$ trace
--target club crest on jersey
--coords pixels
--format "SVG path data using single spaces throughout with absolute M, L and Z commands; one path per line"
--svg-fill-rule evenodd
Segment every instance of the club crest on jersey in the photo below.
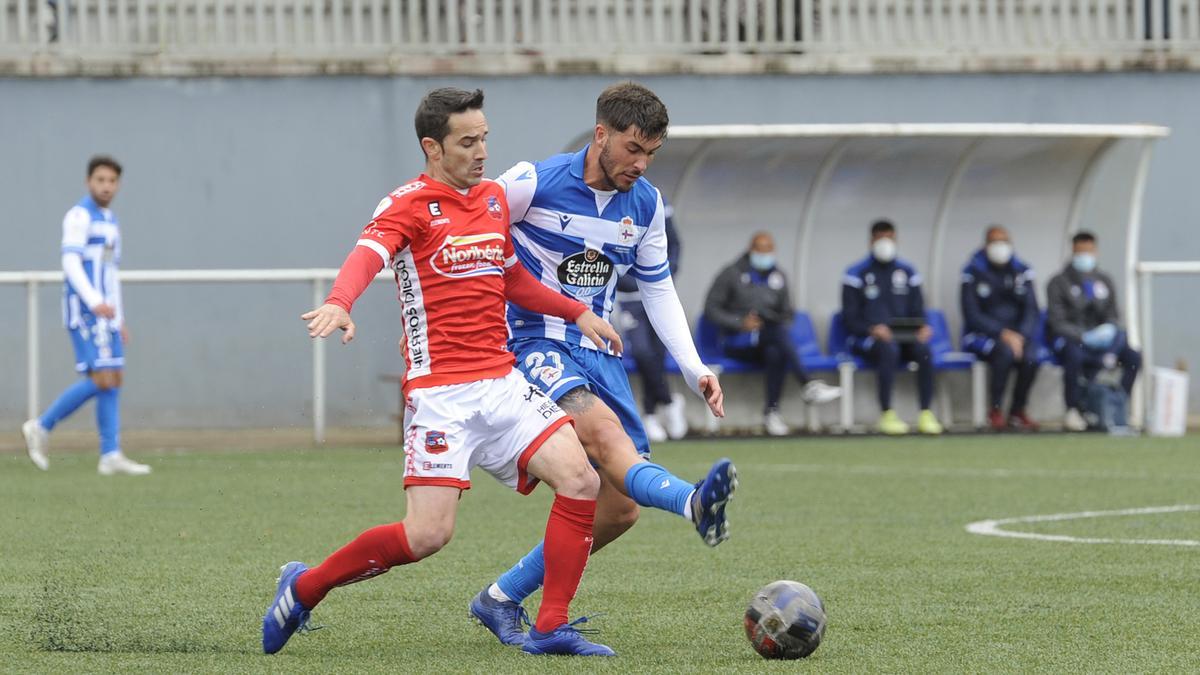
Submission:
M 563 259 L 557 270 L 558 279 L 564 290 L 579 298 L 595 296 L 605 290 L 614 276 L 615 266 L 612 260 L 598 250 L 589 248 L 581 252 Z
M 475 235 L 447 236 L 443 243 L 430 259 L 430 265 L 437 273 L 447 277 L 458 278 L 495 274 L 502 275 L 504 264 L 503 233 L 485 233 Z
M 489 196 L 487 202 L 487 210 L 490 217 L 495 220 L 503 220 L 503 209 L 497 197 L 493 196 Z
M 618 229 L 618 239 L 621 244 L 627 244 L 633 241 L 636 236 L 636 227 L 631 217 L 625 216 L 620 221 Z
M 448 444 L 444 431 L 430 430 L 426 432 L 425 441 L 425 446 L 426 452 L 433 454 L 438 454 L 443 453 L 449 450 Z

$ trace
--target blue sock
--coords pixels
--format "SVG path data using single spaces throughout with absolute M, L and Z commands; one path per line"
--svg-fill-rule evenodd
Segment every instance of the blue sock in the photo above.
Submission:
M 66 389 L 54 402 L 39 419 L 40 425 L 48 431 L 53 429 L 59 422 L 70 415 L 97 393 L 98 388 L 89 377 L 85 377 Z
M 545 569 L 543 554 L 543 544 L 539 542 L 526 556 L 497 580 L 498 587 L 513 601 L 519 603 L 533 593 L 542 585 Z
M 674 476 L 662 466 L 648 462 L 641 462 L 631 467 L 625 476 L 624 483 L 628 496 L 641 506 L 661 509 L 683 516 L 688 499 L 694 489 L 693 484 Z
M 119 388 L 102 390 L 97 393 L 96 417 L 100 440 L 100 450 L 101 456 L 119 450 Z

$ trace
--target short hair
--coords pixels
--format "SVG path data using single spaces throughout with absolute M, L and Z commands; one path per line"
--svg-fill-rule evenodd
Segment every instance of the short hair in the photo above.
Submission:
M 433 138 L 440 143 L 450 134 L 449 117 L 453 114 L 482 109 L 484 101 L 484 92 L 480 89 L 469 91 L 453 87 L 443 87 L 428 92 L 418 105 L 415 116 L 415 130 L 419 142 L 426 137 Z
M 665 137 L 669 124 L 669 118 L 666 106 L 650 89 L 631 81 L 626 81 L 611 85 L 602 91 L 597 100 L 596 113 L 596 122 L 622 133 L 635 124 L 645 137 L 655 139 Z
M 98 168 L 107 167 L 114 171 L 119 178 L 122 173 L 122 167 L 113 157 L 106 155 L 97 155 L 90 158 L 87 167 L 87 177 L 91 178 L 94 173 Z
M 1091 231 L 1081 230 L 1074 235 L 1071 240 L 1073 245 L 1081 243 L 1095 243 L 1097 240 L 1096 236 Z
M 999 224 L 990 224 L 985 230 L 985 242 L 987 242 L 990 237 L 994 232 L 999 231 L 1003 231 L 1007 232 L 1007 228 Z
M 870 233 L 872 237 L 882 234 L 896 232 L 896 228 L 892 222 L 886 219 L 879 219 L 872 223 L 870 229 Z

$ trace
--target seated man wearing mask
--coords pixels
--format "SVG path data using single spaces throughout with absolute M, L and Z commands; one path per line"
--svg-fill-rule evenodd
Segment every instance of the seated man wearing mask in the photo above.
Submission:
M 1025 412 L 1028 395 L 1038 370 L 1037 349 L 1034 340 L 1039 319 L 1039 312 L 1033 283 L 1034 271 L 1015 256 L 1007 229 L 993 224 L 986 231 L 984 248 L 975 253 L 963 270 L 960 300 L 964 324 L 963 347 L 990 365 L 990 402 L 989 423 L 992 430 L 1001 431 L 1007 428 L 1030 431 L 1036 430 L 1038 426 Z M 1016 379 L 1008 419 L 1002 412 L 1003 396 L 1010 372 L 1016 368 Z
M 1125 332 L 1121 327 L 1114 286 L 1110 277 L 1096 268 L 1097 239 L 1091 232 L 1080 231 L 1072 239 L 1073 255 L 1068 265 L 1050 281 L 1047 291 L 1047 330 L 1051 347 L 1062 363 L 1065 407 L 1064 428 L 1071 431 L 1082 431 L 1088 427 L 1081 410 L 1084 377 L 1103 368 L 1121 367 L 1121 388 L 1129 395 L 1141 364 L 1141 355 L 1128 345 Z
M 705 303 L 705 317 L 722 329 L 724 353 L 732 358 L 764 365 L 765 371 L 766 397 L 764 415 L 764 425 L 768 434 L 775 436 L 786 435 L 790 430 L 778 411 L 785 377 L 790 371 L 801 384 L 803 401 L 812 404 L 821 404 L 835 400 L 842 394 L 840 389 L 808 376 L 790 339 L 790 328 L 794 315 L 786 277 L 776 265 L 774 239 L 768 232 L 758 232 L 752 236 L 750 250 L 720 272 L 709 291 Z
M 921 433 L 934 435 L 942 433 L 943 428 L 930 408 L 934 389 L 934 369 L 929 344 L 933 332 L 924 322 L 924 305 L 920 276 L 911 264 L 897 258 L 896 227 L 888 220 L 879 220 L 872 224 L 870 254 L 847 269 L 842 285 L 842 313 L 849 350 L 876 367 L 881 416 L 877 425 L 880 432 L 891 435 L 906 434 L 910 428 L 892 409 L 891 398 L 895 372 L 903 361 L 916 362 L 920 411 L 917 426 Z

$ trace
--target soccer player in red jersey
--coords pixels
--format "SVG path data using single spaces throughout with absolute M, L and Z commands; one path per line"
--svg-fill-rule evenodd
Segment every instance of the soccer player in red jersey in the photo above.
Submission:
M 324 338 L 341 329 L 344 344 L 355 337 L 350 307 L 386 263 L 394 269 L 402 305 L 403 349 L 405 357 L 405 466 L 406 514 L 402 522 L 371 528 L 312 568 L 293 561 L 282 568 L 276 594 L 263 619 L 263 648 L 268 654 L 279 651 L 331 589 L 382 574 L 395 566 L 414 563 L 439 551 L 452 536 L 460 493 L 470 487 L 469 470 L 476 465 L 524 495 L 542 479 L 556 492 L 545 533 L 546 576 L 543 602 L 523 650 L 535 654 L 613 655 L 612 649 L 589 641 L 567 622 L 569 608 L 589 556 L 599 479 L 584 453 L 565 412 L 513 368 L 514 358 L 506 349 L 505 300 L 573 322 L 592 340 L 608 340 L 618 352 L 621 340 L 611 326 L 580 303 L 545 288 L 519 264 L 510 241 L 508 207 L 501 187 L 483 178 L 488 126 L 482 111 L 483 92 L 442 87 L 427 94 L 416 111 L 416 132 L 427 161 L 425 174 L 385 196 L 342 267 L 325 304 L 303 315 L 311 337 Z

